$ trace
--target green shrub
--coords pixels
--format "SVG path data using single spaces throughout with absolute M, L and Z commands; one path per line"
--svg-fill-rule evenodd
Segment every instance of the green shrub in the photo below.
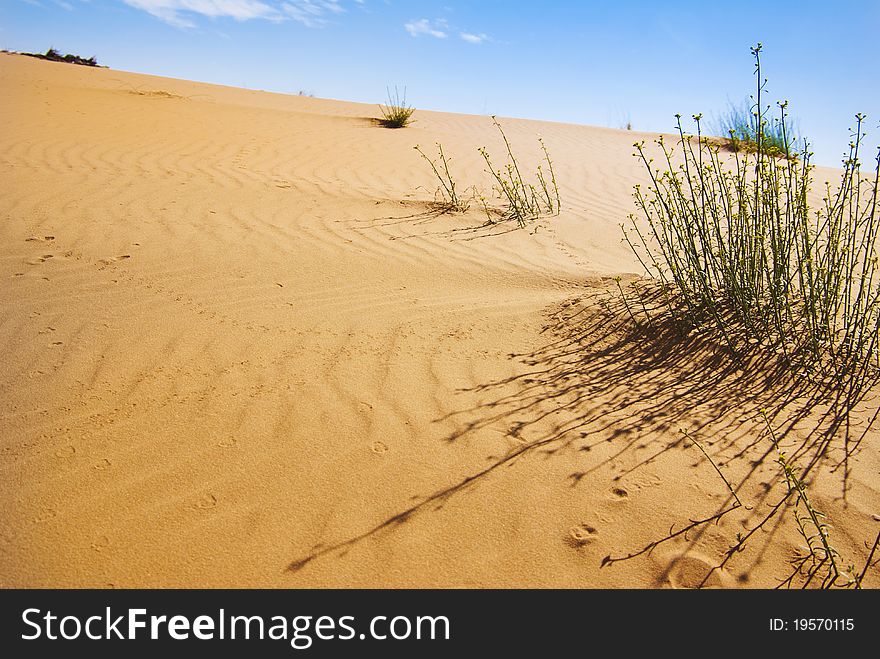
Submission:
M 423 152 L 419 145 L 413 147 L 430 166 L 441 185 L 437 192 L 441 198 L 440 204 L 443 211 L 448 212 L 465 212 L 469 207 L 469 202 L 462 198 L 456 188 L 456 183 L 450 172 L 449 165 L 450 160 L 446 156 L 440 143 L 436 143 L 439 158 L 436 162 Z
M 714 128 L 715 133 L 726 138 L 730 147 L 734 151 L 744 150 L 749 151 L 756 151 L 760 136 L 762 152 L 772 156 L 791 156 L 795 151 L 799 140 L 795 124 L 789 117 L 779 118 L 761 119 L 762 125 L 758 126 L 759 117 L 756 108 L 748 100 L 738 105 L 730 103 L 727 111 L 717 118 Z
M 529 183 L 524 180 L 508 139 L 496 117 L 492 116 L 493 123 L 498 129 L 505 143 L 507 154 L 507 162 L 503 168 L 496 168 L 493 164 L 486 148 L 482 146 L 479 150 L 497 184 L 497 189 L 508 205 L 502 213 L 502 219 L 516 221 L 520 227 L 524 227 L 528 220 L 536 219 L 544 213 L 558 215 L 561 207 L 559 192 L 551 159 L 543 140 L 539 138 L 547 168 L 548 181 L 543 169 L 543 164 L 538 166 L 535 176 L 535 183 Z
M 477 150 L 483 157 L 496 184 L 495 190 L 506 204 L 502 209 L 496 207 L 472 186 L 464 191 L 471 190 L 470 199 L 479 201 L 491 224 L 499 220 L 515 220 L 520 227 L 525 227 L 528 221 L 535 219 L 544 214 L 559 214 L 561 205 L 558 187 L 552 162 L 542 138 L 538 137 L 544 156 L 544 162 L 537 167 L 534 182 L 530 183 L 524 180 L 508 139 L 496 117 L 492 116 L 493 123 L 498 129 L 506 146 L 507 162 L 503 168 L 495 168 L 487 150 L 484 146 Z M 439 157 L 436 161 L 425 154 L 417 144 L 414 148 L 431 167 L 440 184 L 436 196 L 440 197 L 439 205 L 443 212 L 463 212 L 469 208 L 470 202 L 462 197 L 450 172 L 449 163 L 441 144 L 437 143 Z M 547 168 L 545 175 L 544 164 Z
M 416 108 L 407 105 L 406 100 L 406 89 L 405 87 L 402 98 L 396 86 L 394 96 L 387 88 L 387 105 L 380 104 L 379 107 L 383 117 L 379 122 L 384 126 L 388 128 L 401 128 L 408 125 Z
M 641 143 L 636 143 L 637 155 L 650 173 L 648 189 L 635 188 L 635 200 L 645 226 L 631 216 L 630 230 L 623 226 L 624 237 L 662 293 L 661 311 L 692 331 L 716 334 L 738 361 L 754 349 L 776 352 L 794 375 L 827 383 L 829 395 L 848 413 L 879 379 L 878 334 L 880 327 L 880 281 L 877 245 L 880 223 L 878 208 L 878 180 L 880 157 L 871 176 L 861 173 L 862 115 L 856 115 L 856 126 L 837 189 L 827 188 L 822 207 L 813 210 L 808 200 L 814 179 L 807 143 L 796 158 L 773 158 L 764 150 L 767 109 L 761 106 L 760 44 L 751 50 L 756 62 L 757 81 L 755 151 L 723 155 L 719 146 L 701 134 L 700 114 L 695 116 L 696 136 L 685 135 L 678 115 L 679 154 L 660 140 L 662 167 L 656 168 Z M 786 126 L 786 103 L 780 103 L 780 125 Z

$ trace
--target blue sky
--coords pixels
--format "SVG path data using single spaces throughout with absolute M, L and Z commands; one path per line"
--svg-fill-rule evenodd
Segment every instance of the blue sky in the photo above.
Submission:
M 1 0 L 0 5 L 0 47 L 20 51 L 43 51 L 49 47 L 98 59 L 113 68 L 288 93 L 303 91 L 317 96 L 367 102 L 383 101 L 387 85 L 407 86 L 408 100 L 417 107 L 458 112 L 535 118 L 616 127 L 631 121 L 636 130 L 672 132 L 675 113 L 718 115 L 729 102 L 746 99 L 754 84 L 749 47 L 760 40 L 764 45 L 763 62 L 771 100 L 787 99 L 803 133 L 812 141 L 818 164 L 839 165 L 856 111 L 868 114 L 869 145 L 880 142 L 880 83 L 875 42 L 880 31 L 880 1 L 806 0 L 715 2 L 645 0 L 589 1 L 448 0 L 439 2 L 392 0 Z

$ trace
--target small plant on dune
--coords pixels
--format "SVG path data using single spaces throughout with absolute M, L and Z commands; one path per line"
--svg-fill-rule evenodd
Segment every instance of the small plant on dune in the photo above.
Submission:
M 449 162 L 441 144 L 437 142 L 438 160 L 431 158 L 417 144 L 414 148 L 429 165 L 440 183 L 437 193 L 442 212 L 463 212 L 469 209 L 471 200 L 477 200 L 485 213 L 489 224 L 493 224 L 498 220 L 515 220 L 519 227 L 525 227 L 528 221 L 546 214 L 559 214 L 561 206 L 559 190 L 552 161 L 547 148 L 542 138 L 538 138 L 544 157 L 543 162 L 537 166 L 534 183 L 525 182 L 509 141 L 497 118 L 492 116 L 493 123 L 498 129 L 506 146 L 507 162 L 503 168 L 496 168 L 493 164 L 487 149 L 481 146 L 478 150 L 488 166 L 488 170 L 496 183 L 495 189 L 507 206 L 497 209 L 484 195 L 477 192 L 475 187 L 471 186 L 470 200 L 463 197 L 450 171 Z
M 415 110 L 415 108 L 406 104 L 406 88 L 404 88 L 402 97 L 396 86 L 393 96 L 390 89 L 386 89 L 387 93 L 387 105 L 380 104 L 379 107 L 383 117 L 379 122 L 384 126 L 388 128 L 402 128 L 408 125 Z
M 796 133 L 795 124 L 790 118 L 784 115 L 780 118 L 773 117 L 768 120 L 766 116 L 762 117 L 755 106 L 746 101 L 738 105 L 730 103 L 728 109 L 715 122 L 714 130 L 718 135 L 726 137 L 728 146 L 734 151 L 756 151 L 760 141 L 762 151 L 769 156 L 789 156 L 795 152 L 794 148 L 799 140 Z
M 798 475 L 795 465 L 781 448 L 766 412 L 762 410 L 763 419 L 777 454 L 777 458 L 787 490 L 783 503 L 794 498 L 793 515 L 799 534 L 804 541 L 802 551 L 792 559 L 793 571 L 789 577 L 781 582 L 780 586 L 791 586 L 798 574 L 803 578 L 802 588 L 806 588 L 815 582 L 822 590 L 837 587 L 860 589 L 865 576 L 869 569 L 875 565 L 874 556 L 880 542 L 880 532 L 876 537 L 862 570 L 858 571 L 853 563 L 845 564 L 840 553 L 831 542 L 831 525 L 824 513 L 817 509 L 809 496 L 804 474 Z
M 438 162 L 432 159 L 417 145 L 413 147 L 430 166 L 440 183 L 438 190 L 441 199 L 440 203 L 444 212 L 465 212 L 469 207 L 469 202 L 462 198 L 456 187 L 456 183 L 450 172 L 449 165 L 450 160 L 446 156 L 440 143 L 436 143 L 438 151 Z
M 507 162 L 503 168 L 496 168 L 493 164 L 486 148 L 482 146 L 479 150 L 497 184 L 497 189 L 508 206 L 502 213 L 502 218 L 506 220 L 515 220 L 520 227 L 524 227 L 529 220 L 536 219 L 544 214 L 559 214 L 561 208 L 559 192 L 552 162 L 543 139 L 539 138 L 547 168 L 546 175 L 542 164 L 538 166 L 535 177 L 536 183 L 527 183 L 521 173 L 519 165 L 514 155 L 509 141 L 496 117 L 492 116 L 493 123 L 498 129 L 506 146 Z
M 860 164 L 863 115 L 859 115 L 838 188 L 827 187 L 822 207 L 814 211 L 808 201 L 813 171 L 806 142 L 797 159 L 790 156 L 785 103 L 778 103 L 786 158 L 772 158 L 764 148 L 767 111 L 762 105 L 760 44 L 753 49 L 757 78 L 755 151 L 722 156 L 719 145 L 701 135 L 700 115 L 695 115 L 696 136 L 685 135 L 678 115 L 679 155 L 659 139 L 663 166 L 656 168 L 641 142 L 634 145 L 651 178 L 647 192 L 636 186 L 634 197 L 645 227 L 632 215 L 629 230 L 621 224 L 625 239 L 662 293 L 662 310 L 691 331 L 717 334 L 738 362 L 755 349 L 778 354 L 793 377 L 820 383 L 844 420 L 880 378 L 880 279 L 877 244 L 880 227 L 878 184 L 880 154 L 872 175 L 863 175 Z
M 805 588 L 815 579 L 819 579 L 820 588 L 832 588 L 843 578 L 845 585 L 858 585 L 852 566 L 844 574 L 840 552 L 831 543 L 831 526 L 824 513 L 815 508 L 807 493 L 806 483 L 797 476 L 795 468 L 788 460 L 786 454 L 777 447 L 777 461 L 781 468 L 789 496 L 795 500 L 793 513 L 798 532 L 805 544 L 802 553 L 792 560 L 794 570 L 787 583 L 791 583 L 796 575 L 803 574 Z

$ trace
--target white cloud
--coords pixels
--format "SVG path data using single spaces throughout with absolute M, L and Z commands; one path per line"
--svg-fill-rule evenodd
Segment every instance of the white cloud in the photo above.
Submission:
M 487 34 L 481 32 L 479 33 L 460 30 L 457 26 L 451 25 L 444 19 L 432 19 L 423 18 L 421 19 L 414 19 L 404 24 L 404 28 L 412 37 L 429 36 L 440 39 L 445 39 L 452 33 L 457 32 L 460 39 L 468 43 L 475 44 L 480 44 L 493 41 Z
M 476 44 L 481 44 L 489 40 L 489 36 L 484 33 L 477 34 L 465 32 L 460 32 L 459 36 L 463 40 L 469 43 Z
M 278 20 L 279 15 L 277 10 L 270 5 L 260 0 L 123 0 L 126 4 L 149 13 L 157 18 L 177 27 L 191 27 L 195 25 L 189 16 L 195 14 L 213 18 L 228 17 L 240 21 L 255 19 Z
M 405 30 L 413 37 L 417 37 L 425 35 L 443 39 L 447 37 L 447 22 L 443 19 L 438 19 L 433 21 L 424 18 L 417 20 L 411 20 L 404 25 Z
M 308 27 L 319 27 L 327 23 L 327 17 L 345 12 L 339 0 L 288 0 L 281 2 L 274 0 L 123 0 L 126 4 L 144 11 L 165 22 L 177 27 L 195 27 L 194 19 L 199 16 L 211 18 L 231 18 L 238 21 L 257 20 L 281 21 L 294 20 Z
M 52 3 L 68 11 L 73 11 L 74 7 L 71 3 L 66 0 L 51 0 Z M 23 2 L 30 5 L 45 8 L 45 5 L 39 0 L 20 0 Z
M 282 7 L 286 15 L 292 19 L 308 27 L 321 27 L 327 23 L 326 15 L 331 14 L 338 14 L 342 13 L 346 10 L 339 5 L 338 0 L 291 0 L 293 1 L 283 3 Z

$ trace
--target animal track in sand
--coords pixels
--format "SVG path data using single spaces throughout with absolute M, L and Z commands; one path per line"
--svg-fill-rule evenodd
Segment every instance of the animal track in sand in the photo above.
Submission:
M 96 552 L 100 552 L 110 547 L 110 539 L 106 536 L 100 536 L 91 544 L 91 548 Z
M 109 469 L 112 465 L 109 459 L 105 458 L 93 465 L 93 469 L 97 470 L 102 471 Z
M 699 554 L 691 553 L 672 559 L 668 564 L 666 581 L 670 587 L 677 589 L 715 588 L 732 587 L 735 583 L 734 577 L 724 569 L 715 568 L 715 563 L 706 557 Z
M 384 442 L 380 441 L 374 441 L 371 445 L 370 449 L 373 453 L 381 455 L 388 452 L 389 448 Z
M 131 255 L 127 254 L 123 254 L 116 257 L 98 259 L 97 262 L 99 265 L 99 270 L 102 270 L 120 261 L 125 260 L 131 258 Z
M 32 236 L 25 239 L 27 241 L 51 242 L 55 240 L 55 236 L 49 235 L 41 237 L 37 236 Z
M 208 510 L 216 507 L 218 503 L 217 497 L 213 493 L 208 493 L 203 496 L 191 506 L 192 509 L 197 510 Z
M 65 459 L 73 457 L 76 452 L 75 446 L 70 445 L 62 447 L 55 452 L 55 456 L 60 459 Z
M 662 484 L 662 479 L 657 475 L 651 472 L 639 471 L 630 480 L 631 484 L 638 490 L 656 487 Z
M 566 543 L 575 548 L 582 547 L 595 541 L 599 532 L 595 527 L 585 523 L 581 523 L 571 528 L 565 538 Z
M 611 493 L 615 499 L 620 500 L 627 499 L 629 495 L 628 491 L 621 487 L 614 487 L 611 489 Z
M 33 518 L 33 522 L 39 524 L 47 522 L 57 517 L 57 511 L 53 508 L 44 508 Z

